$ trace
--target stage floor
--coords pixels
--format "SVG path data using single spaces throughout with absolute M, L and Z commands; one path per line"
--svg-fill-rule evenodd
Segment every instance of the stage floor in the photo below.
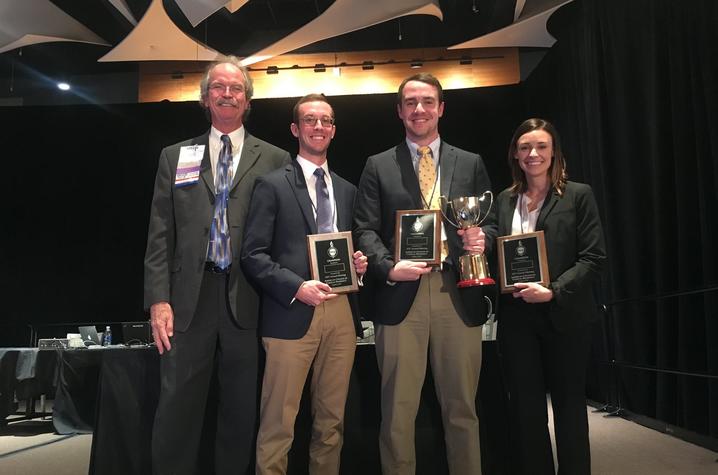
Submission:
M 593 475 L 715 475 L 718 471 L 718 453 L 700 447 L 620 418 L 606 418 L 600 413 L 593 413 L 593 407 L 587 407 L 589 418 Z M 16 422 L 0 430 L 0 471 L 4 475 L 76 475 L 88 472 L 92 434 L 70 435 L 54 435 L 51 421 L 36 420 Z

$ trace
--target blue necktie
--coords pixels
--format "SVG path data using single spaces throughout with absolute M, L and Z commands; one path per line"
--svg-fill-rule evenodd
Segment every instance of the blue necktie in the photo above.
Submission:
M 231 141 L 228 135 L 222 135 L 221 138 L 223 145 L 220 152 L 216 170 L 215 185 L 216 191 L 214 211 L 210 232 L 210 244 L 208 254 L 208 260 L 212 262 L 221 269 L 226 269 L 231 264 L 232 258 L 229 229 L 227 215 L 227 209 L 228 195 L 230 183 L 229 176 L 229 169 L 232 156 L 232 146 Z
M 332 213 L 328 189 L 324 177 L 324 170 L 321 168 L 317 168 L 314 173 L 316 177 L 316 220 L 318 233 L 329 233 L 333 232 L 333 224 Z

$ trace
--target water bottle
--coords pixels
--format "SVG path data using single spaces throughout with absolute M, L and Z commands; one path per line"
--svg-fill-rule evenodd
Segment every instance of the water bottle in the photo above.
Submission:
M 112 343 L 112 335 L 110 326 L 108 325 L 105 330 L 103 334 L 103 346 L 110 346 Z

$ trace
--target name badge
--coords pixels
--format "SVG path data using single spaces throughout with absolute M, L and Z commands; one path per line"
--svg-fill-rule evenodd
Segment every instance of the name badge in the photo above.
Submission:
M 175 179 L 175 187 L 181 187 L 195 184 L 199 179 L 201 163 L 204 153 L 205 145 L 194 145 L 181 147 Z

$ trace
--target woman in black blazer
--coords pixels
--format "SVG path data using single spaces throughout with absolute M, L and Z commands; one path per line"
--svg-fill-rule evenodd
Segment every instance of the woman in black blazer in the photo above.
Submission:
M 585 389 L 585 373 L 591 340 L 590 322 L 598 315 L 591 284 L 598 279 L 605 257 L 604 239 L 595 199 L 589 185 L 567 181 L 566 168 L 558 134 L 552 124 L 541 119 L 529 119 L 520 125 L 512 138 L 508 159 L 513 179 L 512 185 L 497 197 L 499 236 L 544 230 L 551 283 L 546 287 L 533 283 L 516 284 L 517 292 L 502 295 L 499 307 L 498 339 L 508 385 L 511 413 L 511 439 L 516 455 L 513 473 L 555 474 L 548 426 L 546 392 L 550 392 L 553 410 L 559 474 L 590 474 L 590 456 Z

